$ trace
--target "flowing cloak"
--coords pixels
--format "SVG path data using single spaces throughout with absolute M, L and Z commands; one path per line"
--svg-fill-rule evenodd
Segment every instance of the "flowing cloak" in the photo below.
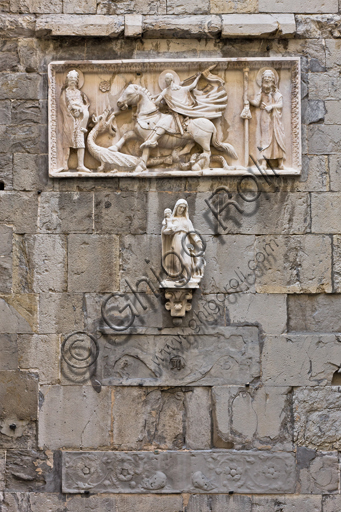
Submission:
M 262 149 L 261 154 L 270 159 L 278 159 L 283 158 L 286 151 L 285 142 L 285 136 L 282 118 L 282 108 L 273 108 L 269 114 L 266 110 L 260 110 L 260 146 Z M 283 95 L 278 90 L 275 92 L 267 94 L 261 91 L 258 95 L 253 103 L 254 105 L 259 106 L 263 101 L 266 105 L 277 104 L 282 101 Z
M 196 88 L 190 90 L 187 85 L 177 86 L 173 89 L 171 87 L 167 88 L 163 97 L 170 109 L 187 117 L 194 118 L 204 117 L 210 119 L 221 117 L 227 106 L 228 99 L 226 90 L 223 86 L 224 82 L 221 78 L 210 73 L 208 69 L 202 74 L 209 83 L 202 91 Z M 193 81 L 192 77 L 182 82 L 185 84 L 190 81 Z
M 66 97 L 66 87 L 62 91 L 60 101 L 60 106 L 62 111 L 63 119 L 63 124 L 62 133 L 63 131 L 62 143 L 64 148 L 85 148 L 84 138 L 84 134 L 82 134 L 82 140 L 78 135 L 79 127 L 80 121 L 76 122 L 74 117 L 71 114 L 68 108 L 68 101 Z M 87 96 L 81 91 L 77 89 L 79 93 L 79 98 L 75 98 L 79 101 L 78 102 L 84 105 L 84 106 L 89 104 Z

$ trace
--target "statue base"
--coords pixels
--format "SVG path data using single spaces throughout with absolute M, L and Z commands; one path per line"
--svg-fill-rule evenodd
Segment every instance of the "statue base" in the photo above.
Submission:
M 166 310 L 170 311 L 171 317 L 184 317 L 187 311 L 190 311 L 192 307 L 189 302 L 192 298 L 192 293 L 191 289 L 187 288 L 181 288 L 183 289 L 175 288 L 165 288 L 165 297 L 168 301 L 165 305 Z

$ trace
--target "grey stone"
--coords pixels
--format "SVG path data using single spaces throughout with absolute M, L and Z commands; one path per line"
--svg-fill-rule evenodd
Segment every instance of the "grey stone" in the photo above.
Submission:
M 190 495 L 187 508 L 188 512 L 251 512 L 251 497 L 238 495 L 230 496 L 225 494 L 217 495 L 204 495 L 196 494 L 194 495 Z
M 37 304 L 36 297 L 30 294 L 23 295 L 14 295 L 0 296 L 0 332 L 5 333 L 29 333 L 36 328 Z
M 301 105 L 302 111 L 302 122 L 307 125 L 323 121 L 326 113 L 326 109 L 325 104 L 323 100 L 303 100 Z
M 341 160 L 337 154 L 335 155 L 330 155 L 329 157 L 329 161 L 330 183 L 330 190 L 333 191 L 340 192 L 341 190 Z
M 89 448 L 97 448 L 109 446 L 110 442 L 111 416 L 110 412 L 111 406 L 111 390 L 103 387 L 99 395 L 91 386 L 41 386 L 41 402 L 39 416 L 38 445 L 42 448 L 51 450 L 66 447 Z
M 167 14 L 172 15 L 184 15 L 189 14 L 193 15 L 208 14 L 210 13 L 210 0 L 193 0 L 192 2 L 188 2 L 185 0 L 167 0 Z
M 149 2 L 145 2 L 145 0 L 118 0 L 114 2 L 110 0 L 99 0 L 97 3 L 97 13 L 106 15 L 135 14 L 166 14 L 166 0 L 150 0 Z
M 25 372 L 11 371 L 0 371 L 0 418 L 2 419 L 15 417 L 20 420 L 35 420 L 37 417 L 37 406 L 38 384 L 36 376 Z
M 330 495 L 328 496 L 323 496 L 322 500 L 323 504 L 323 512 L 334 512 L 335 510 L 339 510 L 341 506 L 341 496 L 339 495 Z
M 340 406 L 341 400 L 341 388 L 335 387 L 326 387 L 322 389 L 299 388 L 294 391 L 294 441 L 300 446 L 304 446 L 312 449 L 329 451 L 334 450 L 339 450 L 341 445 L 341 432 L 340 434 L 341 420 Z
M 128 232 L 132 234 L 141 234 L 146 232 L 147 204 L 147 199 L 146 194 L 142 192 L 138 193 L 129 191 L 113 192 L 102 191 L 95 194 L 95 230 L 99 233 L 107 233 L 120 234 Z
M 53 0 L 53 2 L 49 2 L 48 0 L 10 0 L 10 8 L 11 12 L 28 13 L 37 13 L 41 14 L 46 13 L 62 13 L 63 0 Z
M 59 494 L 45 493 L 30 493 L 29 496 L 30 510 L 33 512 L 65 512 L 72 509 L 66 508 L 68 506 L 65 501 L 65 497 Z
M 28 191 L 45 189 L 48 183 L 47 160 L 46 155 L 36 155 L 23 153 L 19 153 L 13 155 L 13 183 L 14 189 Z
M 270 336 L 266 337 L 262 354 L 262 380 L 268 386 L 327 386 L 331 384 L 334 372 L 338 370 L 341 360 L 341 345 L 334 335 L 290 334 L 286 336 L 274 337 Z
M 13 188 L 13 174 L 12 155 L 8 154 L 2 154 L 1 156 L 0 167 L 0 182 L 3 182 L 4 186 L 4 190 L 12 190 Z
M 0 495 L 0 504 L 2 512 L 30 512 L 29 507 L 29 495 L 26 493 L 11 493 L 5 492 Z
M 257 453 L 248 451 L 230 452 L 223 451 L 171 452 L 161 452 L 157 454 L 150 452 L 74 452 L 63 452 L 63 492 L 79 493 L 87 490 L 91 492 L 140 493 L 162 493 L 177 492 L 206 493 L 211 491 L 225 493 L 232 490 L 239 493 L 293 493 L 295 486 L 294 472 L 295 464 L 294 455 L 287 453 Z M 109 474 L 115 478 L 115 483 L 103 476 Z M 88 467 L 89 473 L 83 469 Z
M 59 377 L 60 345 L 58 335 L 27 335 L 23 334 L 18 336 L 17 345 L 17 349 L 18 353 L 16 357 L 19 363 L 19 367 L 26 370 L 33 369 L 38 372 L 40 384 L 57 384 Z
M 330 125 L 328 124 L 335 125 L 341 124 L 341 118 L 340 120 L 341 112 L 339 102 L 335 100 L 325 101 L 326 111 L 325 120 L 325 124 Z
M 40 197 L 40 206 L 39 231 L 42 233 L 82 233 L 92 232 L 93 226 L 93 197 L 92 193 L 65 192 L 60 193 L 56 192 L 43 192 Z
M 224 327 L 217 327 L 204 334 L 193 335 L 189 328 L 185 334 L 169 335 L 127 335 L 103 337 L 100 341 L 100 354 L 97 363 L 97 377 L 105 385 L 136 385 L 153 386 L 157 385 L 178 386 L 190 386 L 197 382 L 202 386 L 230 384 L 244 384 L 259 376 L 259 352 L 258 331 L 256 327 Z M 172 362 L 173 358 L 181 361 L 180 369 Z M 116 349 L 112 350 L 113 342 Z
M 340 99 L 340 88 L 341 78 L 338 72 L 334 68 L 324 73 L 309 73 L 309 98 L 319 100 L 336 100 Z
M 0 191 L 0 223 L 7 223 L 13 226 L 13 231 L 16 233 L 35 233 L 37 230 L 37 216 L 38 210 L 37 195 L 33 193 L 25 193 L 6 191 Z
M 302 164 L 302 170 L 300 178 L 300 181 L 296 184 L 299 191 L 327 191 L 329 188 L 329 173 L 328 156 L 313 156 L 303 155 Z
M 223 23 L 222 28 L 222 38 L 247 37 L 262 37 L 266 36 L 283 37 L 294 36 L 296 28 L 294 14 L 282 14 L 277 15 L 265 14 L 231 14 L 222 16 Z
M 30 449 L 8 450 L 6 458 L 6 489 L 11 492 L 14 491 L 23 491 L 30 492 L 34 491 L 52 493 L 59 492 L 61 483 L 59 473 L 60 455 L 49 451 L 44 452 Z
M 288 331 L 329 332 L 341 332 L 341 322 L 338 313 L 341 302 L 341 295 L 325 295 L 321 294 L 317 295 L 289 296 L 288 301 Z
M 34 35 L 35 27 L 35 15 L 22 15 L 4 14 L 0 13 L 0 35 L 3 37 L 11 37 L 15 38 L 20 37 L 31 37 Z
M 37 19 L 36 26 L 36 37 L 55 36 L 71 36 L 110 37 L 118 37 L 124 30 L 124 16 L 85 15 L 56 14 L 43 16 Z
M 291 451 L 292 447 L 291 441 L 292 437 L 289 388 L 283 387 L 262 387 L 258 388 L 248 387 L 220 386 L 212 389 L 214 407 L 213 412 L 215 422 L 214 435 L 215 446 L 219 448 L 229 447 L 237 449 L 270 447 L 269 446 Z
M 144 37 L 149 38 L 165 38 L 169 37 L 174 38 L 192 38 L 201 37 L 206 38 L 216 36 L 221 32 L 222 24 L 221 18 L 216 15 L 207 16 L 201 15 L 192 16 L 188 15 L 173 15 L 161 16 L 146 15 L 143 20 L 143 27 Z
M 339 473 L 338 462 L 338 456 L 337 452 L 312 452 L 312 459 L 300 465 L 301 452 L 307 449 L 298 447 L 297 450 L 297 459 L 299 470 L 299 474 L 298 491 L 302 494 L 325 494 L 338 492 Z
M 8 151 L 13 152 L 26 152 L 35 154 L 38 153 L 47 153 L 47 125 L 39 125 L 30 123 L 18 126 L 14 125 L 6 127 L 0 125 L 0 134 L 1 138 L 0 143 L 0 152 L 4 152 Z
M 124 33 L 125 37 L 142 37 L 143 29 L 142 27 L 143 19 L 142 15 L 138 14 L 133 14 L 135 15 L 125 15 L 125 28 Z
M 252 497 L 252 512 L 272 512 L 276 511 L 287 512 L 321 512 L 321 496 L 275 496 L 271 497 Z
M 318 125 L 316 126 L 309 126 L 307 134 L 308 136 L 308 154 L 331 154 L 340 152 L 341 144 L 341 125 Z
M 77 331 L 83 329 L 84 323 L 82 307 L 83 302 L 83 298 L 82 294 L 61 293 L 40 293 L 39 298 L 39 334 L 50 334 Z
M 14 334 L 0 334 L 0 354 L 1 352 L 0 369 L 1 371 L 6 370 L 17 370 L 18 366 L 18 357 L 17 336 Z
M 11 293 L 12 283 L 12 229 L 10 226 L 0 225 L 0 293 Z
M 63 3 L 63 13 L 66 14 L 96 14 L 97 8 L 97 0 L 66 0 L 68 1 Z
M 109 292 L 118 290 L 119 258 L 119 240 L 117 236 L 111 235 L 87 235 L 71 234 L 68 238 L 68 289 L 72 292 Z
M 13 100 L 12 103 L 11 118 L 13 124 L 32 123 L 46 123 L 46 119 L 44 117 L 43 112 L 46 108 L 45 101 L 31 100 L 19 101 L 21 100 Z
M 0 491 L 3 491 L 5 488 L 5 475 L 6 459 L 6 455 L 5 451 L 0 450 Z M 1 501 L 2 496 L 1 495 L 0 502 L 1 507 L 2 505 L 2 499 Z
M 0 124 L 10 124 L 11 120 L 11 104 L 9 100 L 1 100 L 0 103 Z
M 340 225 L 338 221 L 339 212 L 341 207 L 340 201 L 341 197 L 339 193 L 327 193 L 313 194 L 311 196 L 312 220 L 312 232 L 319 233 L 341 233 Z
M 38 235 L 16 235 L 15 239 L 14 254 L 13 288 L 15 292 L 20 293 L 59 292 L 66 291 L 67 287 L 67 243 L 66 236 L 60 235 L 40 234 Z
M 269 255 L 268 261 L 264 261 L 264 269 L 260 269 L 256 282 L 256 291 L 262 293 L 318 293 L 325 292 L 330 293 L 332 289 L 331 276 L 331 242 L 329 236 L 301 235 L 277 236 L 257 237 L 255 245 L 256 259 L 263 259 L 264 254 Z M 321 259 L 321 251 L 325 255 Z
M 117 510 L 121 512 L 135 512 L 137 509 L 140 512 L 158 512 L 162 509 L 162 512 L 172 512 L 182 510 L 182 496 L 171 495 L 167 496 L 144 496 L 142 495 L 138 496 L 130 495 L 122 496 L 118 495 L 105 497 L 96 495 L 85 498 L 81 497 L 68 497 L 67 506 L 67 512 L 107 512 Z M 32 509 L 32 512 L 46 512 L 40 509 L 36 511 Z
M 341 46 L 341 42 L 339 39 L 335 39 L 329 38 L 326 42 L 326 64 L 328 68 L 336 68 L 334 67 L 341 64 L 340 54 L 339 56 Z M 338 29 L 340 29 L 340 22 L 338 25 Z M 338 35 L 339 38 L 341 36 L 340 31 Z M 333 34 L 334 36 L 337 34 Z
M 210 449 L 211 445 L 211 393 L 209 388 L 200 387 L 196 387 L 185 394 L 186 420 L 186 447 L 193 450 L 198 449 Z
M 333 290 L 338 293 L 340 293 L 341 289 L 341 258 L 340 260 L 341 252 L 341 237 L 338 235 L 334 235 L 333 238 Z
M 295 16 L 297 27 L 297 35 L 302 38 L 330 38 L 334 36 L 337 36 L 338 28 L 341 19 L 338 14 L 315 14 L 301 15 L 299 14 Z
M 28 74 L 24 73 L 2 73 L 0 77 L 0 99 L 19 99 L 23 100 L 30 99 L 41 99 L 43 88 L 43 80 L 41 75 L 32 73 Z
M 258 12 L 258 0 L 238 0 L 238 3 L 234 0 L 211 0 L 211 14 L 244 13 L 254 13 Z
M 338 0 L 325 0 L 321 3 L 320 1 L 316 0 L 259 0 L 259 11 L 264 12 L 305 13 L 338 13 Z

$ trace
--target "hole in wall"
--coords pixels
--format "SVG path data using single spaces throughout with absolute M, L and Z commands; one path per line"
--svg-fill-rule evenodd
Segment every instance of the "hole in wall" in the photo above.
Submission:
M 338 369 L 338 370 L 334 372 L 332 380 L 331 385 L 337 386 L 341 386 L 341 376 L 340 369 Z
M 0 181 L 0 190 L 4 190 L 5 188 L 5 183 L 2 181 Z

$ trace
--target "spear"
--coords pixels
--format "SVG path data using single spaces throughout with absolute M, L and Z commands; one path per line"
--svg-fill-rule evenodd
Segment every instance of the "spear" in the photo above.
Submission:
M 245 167 L 248 167 L 249 159 L 249 121 L 252 117 L 250 110 L 250 107 L 248 97 L 248 78 L 249 68 L 243 68 L 244 80 L 244 97 L 243 95 L 244 106 L 243 110 L 240 116 L 244 121 L 244 143 Z

